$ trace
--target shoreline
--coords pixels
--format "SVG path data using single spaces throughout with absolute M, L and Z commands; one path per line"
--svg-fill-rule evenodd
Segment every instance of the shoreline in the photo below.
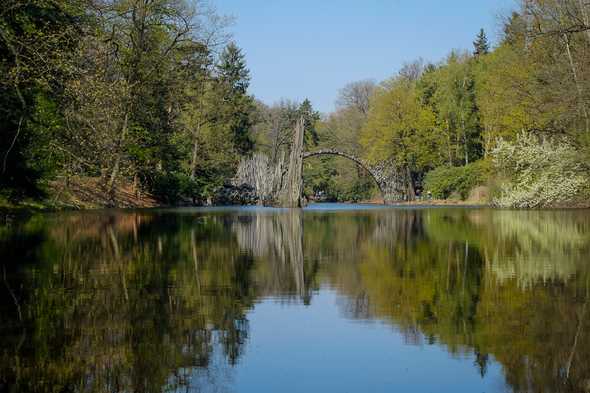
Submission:
M 195 205 L 179 204 L 173 205 L 148 203 L 144 205 L 126 206 L 78 206 L 70 205 L 50 206 L 49 204 L 37 203 L 26 203 L 17 205 L 8 205 L 0 206 L 0 219 L 5 222 L 15 219 L 27 217 L 37 214 L 79 211 L 120 210 L 150 209 L 169 208 L 185 208 L 190 207 L 201 208 L 206 207 L 216 208 L 232 206 L 255 207 L 259 205 Z M 533 209 L 502 208 L 492 206 L 491 204 L 471 201 L 441 200 L 417 201 L 412 201 L 398 202 L 386 205 L 382 201 L 370 200 L 369 201 L 349 202 L 312 202 L 307 205 L 330 203 L 348 205 L 363 205 L 393 207 L 441 207 L 486 208 L 497 210 L 528 210 L 532 211 L 537 210 L 585 210 L 590 209 L 589 205 L 571 205 L 548 207 L 544 207 Z
M 485 207 L 494 208 L 491 204 L 478 201 L 473 201 L 447 200 L 443 200 L 433 199 L 431 200 L 401 201 L 390 204 L 387 206 L 437 206 L 480 207 Z M 374 205 L 385 205 L 382 200 L 367 200 L 369 201 L 349 202 L 341 202 L 344 203 L 354 203 Z

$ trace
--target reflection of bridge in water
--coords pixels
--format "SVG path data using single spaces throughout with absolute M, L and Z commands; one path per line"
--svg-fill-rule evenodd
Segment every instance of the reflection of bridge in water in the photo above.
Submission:
M 420 241 L 427 242 L 431 248 L 439 250 L 439 258 L 451 258 L 450 263 L 456 263 L 455 259 L 466 260 L 476 257 L 483 262 L 487 271 L 500 283 L 515 279 L 521 288 L 554 280 L 566 282 L 582 268 L 584 249 L 588 245 L 587 237 L 582 229 L 570 220 L 553 217 L 555 221 L 561 222 L 560 226 L 552 226 L 537 212 L 493 212 L 481 210 L 447 212 L 440 210 L 423 211 L 411 209 L 398 209 L 330 214 L 295 209 L 278 212 L 261 211 L 244 215 L 231 224 L 241 249 L 269 263 L 268 270 L 274 279 L 265 280 L 264 285 L 267 293 L 280 293 L 286 290 L 300 296 L 308 296 L 315 272 L 325 263 L 340 263 L 343 259 L 355 264 L 362 260 L 368 249 L 387 248 L 391 255 L 405 255 L 414 251 Z M 326 221 L 331 230 L 325 232 Z
M 451 354 L 474 353 L 482 376 L 492 355 L 503 367 L 507 383 L 517 391 L 588 391 L 590 384 L 590 323 L 588 318 L 590 222 L 587 212 L 518 212 L 462 209 L 383 209 L 329 212 L 296 209 L 268 210 L 245 210 L 201 213 L 123 212 L 44 216 L 26 227 L 31 233 L 19 231 L 0 242 L 0 253 L 8 263 L 16 247 L 25 258 L 9 266 L 4 287 L 6 292 L 2 325 L 7 355 L 0 360 L 1 375 L 26 382 L 47 381 L 70 387 L 106 389 L 122 382 L 125 391 L 145 391 L 147 386 L 212 384 L 214 373 L 239 363 L 249 340 L 249 311 L 266 298 L 309 301 L 320 285 L 335 292 L 337 304 L 345 318 L 382 321 L 400 333 L 407 343 L 443 345 Z M 16 327 L 24 321 L 31 324 L 25 340 Z M 59 348 L 65 351 L 42 353 L 34 348 Z M 173 379 L 161 378 L 178 369 Z M 128 362 L 130 352 L 138 362 Z M 36 367 L 41 359 L 48 367 Z M 88 370 L 88 364 L 99 365 Z
M 354 264 L 360 257 L 361 246 L 368 241 L 383 245 L 394 247 L 396 243 L 409 241 L 406 237 L 420 230 L 419 217 L 414 211 L 410 211 L 381 214 L 371 214 L 367 217 L 351 214 L 344 217 L 333 216 L 329 217 L 297 209 L 291 209 L 280 212 L 261 211 L 242 215 L 232 222 L 232 229 L 242 250 L 249 253 L 265 265 L 267 277 L 260 278 L 258 284 L 267 295 L 295 294 L 305 300 L 310 298 L 315 275 L 321 263 L 338 263 L 344 260 Z M 333 232 L 321 235 L 326 237 L 321 239 L 315 236 L 315 229 L 324 224 L 326 219 L 333 221 L 336 227 Z M 339 235 L 340 230 L 353 231 L 354 243 Z M 304 238 L 304 225 L 308 225 L 309 236 Z M 367 220 L 369 225 L 356 225 Z

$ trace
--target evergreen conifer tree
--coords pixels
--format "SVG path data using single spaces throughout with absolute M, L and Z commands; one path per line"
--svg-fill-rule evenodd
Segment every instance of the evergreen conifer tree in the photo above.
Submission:
M 483 28 L 482 28 L 478 34 L 475 41 L 473 42 L 474 48 L 474 56 L 479 57 L 479 56 L 488 54 L 490 49 L 489 44 L 486 33 L 485 32 Z
M 254 99 L 246 93 L 249 86 L 250 74 L 246 65 L 245 56 L 240 49 L 232 42 L 226 47 L 221 55 L 217 68 L 218 81 L 222 96 L 222 106 L 219 120 L 229 128 L 233 138 L 234 145 L 238 153 L 242 154 L 246 154 L 252 150 L 254 143 L 251 137 L 250 132 L 253 121 L 251 116 L 254 110 Z

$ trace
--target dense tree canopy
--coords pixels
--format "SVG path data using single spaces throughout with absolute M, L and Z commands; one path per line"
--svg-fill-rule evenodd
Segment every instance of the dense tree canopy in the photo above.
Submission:
M 105 191 L 111 192 L 133 179 L 136 191 L 147 190 L 171 202 L 181 194 L 201 198 L 230 176 L 239 160 L 238 155 L 253 151 L 251 134 L 254 109 L 253 99 L 248 94 L 249 74 L 242 51 L 231 41 L 226 47 L 225 21 L 200 1 L 143 0 L 98 2 L 50 1 L 41 0 L 27 1 L 11 0 L 1 13 L 2 82 L 3 120 L 2 145 L 3 157 L 2 180 L 4 197 L 18 199 L 41 192 L 52 178 L 98 177 Z
M 412 190 L 419 192 L 424 188 L 423 179 L 427 172 L 441 166 L 466 166 L 466 170 L 437 172 L 437 176 L 446 173 L 478 173 L 479 180 L 467 175 L 469 185 L 492 184 L 498 201 L 518 200 L 510 195 L 522 188 L 534 188 L 528 195 L 529 201 L 523 203 L 533 205 L 551 195 L 552 202 L 544 205 L 588 200 L 590 185 L 587 178 L 590 144 L 589 128 L 590 78 L 590 25 L 588 21 L 590 5 L 575 1 L 528 1 L 505 20 L 503 34 L 496 47 L 492 48 L 483 29 L 475 36 L 473 53 L 454 50 L 439 64 L 428 64 L 421 59 L 404 65 L 397 75 L 372 92 L 368 101 L 363 99 L 369 89 L 366 82 L 353 83 L 344 88 L 342 97 L 338 100 L 339 110 L 326 121 L 332 134 L 350 135 L 346 124 L 340 124 L 334 133 L 334 116 L 350 118 L 350 113 L 343 109 L 343 103 L 367 113 L 366 117 L 359 120 L 362 131 L 355 136 L 362 147 L 361 154 L 371 162 L 389 162 L 399 166 L 406 175 L 408 197 L 412 198 Z M 526 171 L 541 171 L 535 178 L 555 179 L 541 184 L 524 184 L 517 179 L 532 179 L 516 161 L 502 160 L 502 166 L 494 167 L 491 157 L 507 157 L 508 151 L 498 151 L 498 145 L 503 149 L 516 149 L 517 140 L 524 132 L 528 141 L 536 140 L 539 152 L 548 144 L 570 146 L 559 150 L 569 155 L 555 159 L 576 168 L 558 176 L 581 179 L 578 186 L 566 192 L 555 176 L 558 167 L 528 167 Z M 492 167 L 491 171 L 472 170 L 471 163 L 477 163 L 475 168 Z M 456 179 L 445 179 L 446 184 L 459 184 Z M 465 196 L 464 183 L 456 191 Z M 480 159 L 488 162 L 479 165 Z
M 235 175 L 239 162 L 255 152 L 263 152 L 274 165 L 289 154 L 295 121 L 304 117 L 305 149 L 336 147 L 372 162 L 385 162 L 399 169 L 410 198 L 423 192 L 425 173 L 442 166 L 467 166 L 482 160 L 489 162 L 498 145 L 507 148 L 523 133 L 532 135 L 540 143 L 567 144 L 576 156 L 572 168 L 585 172 L 590 158 L 590 5 L 578 0 L 549 1 L 529 0 L 505 19 L 502 37 L 493 48 L 483 28 L 475 34 L 472 51 L 452 50 L 444 60 L 435 64 L 420 59 L 405 64 L 395 76 L 380 84 L 367 80 L 349 83 L 340 90 L 335 112 L 321 116 L 307 99 L 301 102 L 284 100 L 271 106 L 258 102 L 249 94 L 250 74 L 244 53 L 226 32 L 227 21 L 201 0 L 113 0 L 98 2 L 86 0 L 9 0 L 0 11 L 0 198 L 18 202 L 28 197 L 41 198 L 47 190 L 57 198 L 73 190 L 72 183 L 91 182 L 116 203 L 116 193 L 122 190 L 137 195 L 147 192 L 166 203 L 207 201 Z M 307 194 L 326 192 L 338 200 L 371 198 L 371 182 L 363 171 L 341 158 L 319 158 L 306 164 Z M 518 174 L 505 168 L 516 163 L 489 171 L 478 183 L 493 183 L 508 193 Z M 570 197 L 587 199 L 583 186 Z M 571 198 L 561 194 L 556 200 Z

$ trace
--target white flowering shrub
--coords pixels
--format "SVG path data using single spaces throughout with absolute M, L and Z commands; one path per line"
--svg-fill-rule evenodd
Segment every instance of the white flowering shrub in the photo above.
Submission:
M 580 194 L 587 191 L 590 184 L 588 168 L 582 161 L 575 148 L 566 140 L 559 140 L 545 138 L 541 139 L 531 134 L 521 133 L 514 142 L 499 140 L 496 147 L 491 153 L 494 166 L 504 178 L 499 195 L 493 199 L 492 204 L 501 207 L 530 208 L 549 207 L 574 201 L 580 198 Z

